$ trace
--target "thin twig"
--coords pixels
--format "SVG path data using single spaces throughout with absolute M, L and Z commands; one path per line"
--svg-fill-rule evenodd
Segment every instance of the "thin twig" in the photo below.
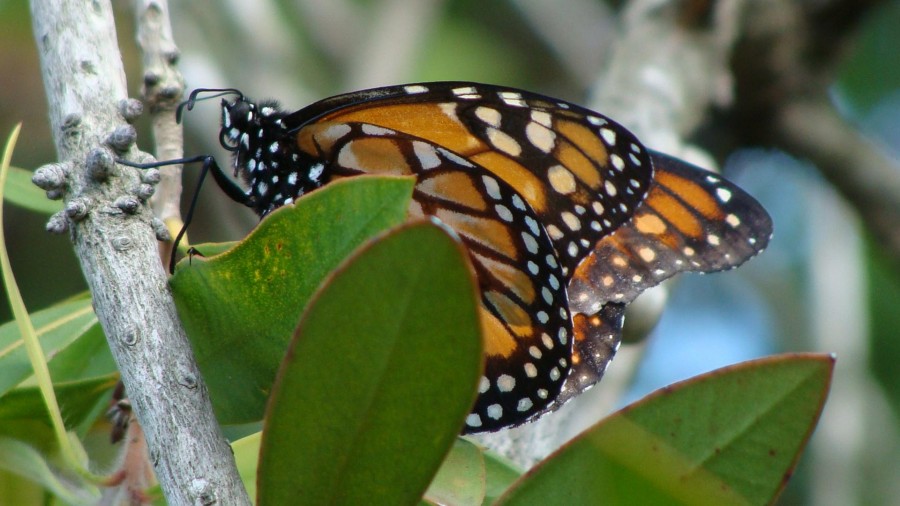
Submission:
M 138 45 L 142 52 L 143 74 L 142 93 L 143 102 L 148 106 L 153 128 L 156 155 L 160 160 L 177 159 L 183 157 L 183 128 L 176 122 L 175 110 L 184 93 L 184 79 L 176 67 L 179 56 L 179 51 L 173 40 L 167 1 L 163 0 L 140 0 L 135 3 L 135 11 Z M 171 236 L 181 228 L 180 199 L 182 191 L 182 165 L 177 165 L 160 172 L 160 179 L 156 192 L 150 200 L 155 215 L 165 223 Z M 166 241 L 162 253 L 164 261 L 172 254 L 170 241 Z

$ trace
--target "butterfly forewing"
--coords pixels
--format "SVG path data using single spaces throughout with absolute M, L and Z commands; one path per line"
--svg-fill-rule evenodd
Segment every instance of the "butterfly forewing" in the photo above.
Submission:
M 285 118 L 285 127 L 306 130 L 313 124 L 364 123 L 411 135 L 479 165 L 513 187 L 520 198 L 533 209 L 553 242 L 565 275 L 569 274 L 590 251 L 596 241 L 625 223 L 645 196 L 652 178 L 652 164 L 647 151 L 632 134 L 608 118 L 575 105 L 519 90 L 467 83 L 440 83 L 391 87 L 334 97 Z M 322 110 L 340 105 L 329 112 Z

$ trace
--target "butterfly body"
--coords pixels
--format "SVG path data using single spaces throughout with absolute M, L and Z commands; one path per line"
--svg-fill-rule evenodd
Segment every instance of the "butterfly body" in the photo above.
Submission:
M 772 224 L 758 203 L 735 186 L 709 173 L 647 150 L 630 132 L 610 119 L 576 105 L 519 90 L 472 83 L 424 83 L 373 89 L 329 98 L 289 114 L 272 102 L 253 103 L 242 96 L 222 103 L 222 143 L 233 152 L 234 170 L 248 186 L 242 201 L 262 216 L 337 178 L 366 174 L 415 176 L 417 180 L 409 213 L 411 218 L 434 217 L 455 231 L 469 252 L 481 295 L 480 312 L 485 343 L 485 370 L 476 404 L 466 422 L 465 432 L 493 430 L 516 425 L 547 412 L 599 380 L 618 345 L 625 305 L 644 289 L 682 270 L 714 271 L 736 266 L 765 247 Z

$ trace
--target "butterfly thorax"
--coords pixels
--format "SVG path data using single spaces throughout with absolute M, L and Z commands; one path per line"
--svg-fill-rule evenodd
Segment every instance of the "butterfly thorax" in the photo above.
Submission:
M 277 208 L 290 203 L 304 194 L 320 187 L 327 182 L 323 174 L 324 165 L 298 150 L 293 137 L 281 122 L 286 114 L 275 101 L 253 102 L 244 97 L 239 97 L 233 101 L 222 100 L 222 126 L 220 137 L 223 146 L 233 152 L 233 163 L 234 175 L 241 178 L 245 184 L 249 204 L 261 217 Z

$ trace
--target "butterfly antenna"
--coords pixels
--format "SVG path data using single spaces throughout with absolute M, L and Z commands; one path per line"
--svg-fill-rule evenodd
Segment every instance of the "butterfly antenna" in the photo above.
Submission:
M 232 88 L 225 88 L 221 89 L 211 88 L 199 88 L 192 91 L 187 99 L 179 104 L 176 110 L 176 121 L 180 124 L 183 111 L 186 107 L 188 111 L 192 110 L 196 102 L 202 101 L 227 95 L 237 95 L 239 100 L 243 98 L 243 94 L 239 90 Z M 200 97 L 201 94 L 205 94 L 210 93 L 211 95 Z

